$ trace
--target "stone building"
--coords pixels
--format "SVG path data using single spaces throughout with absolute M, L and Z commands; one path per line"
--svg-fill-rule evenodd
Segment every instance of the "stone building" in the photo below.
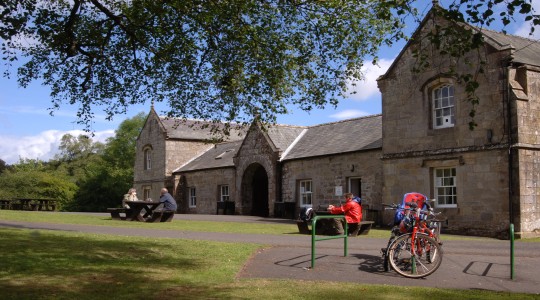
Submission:
M 540 42 L 460 25 L 483 35 L 484 46 L 458 59 L 438 55 L 426 37 L 442 20 L 434 14 L 437 6 L 427 16 L 387 72 L 377 80 L 382 94 L 382 114 L 308 127 L 277 125 L 265 129 L 256 122 L 249 128 L 232 133 L 229 141 L 210 144 L 211 130 L 192 127 L 195 121 L 179 122 L 158 116 L 152 108 L 137 142 L 137 155 L 135 169 L 135 187 L 143 191 L 144 197 L 158 198 L 160 187 L 167 186 L 180 202 L 179 212 L 207 214 L 225 213 L 294 218 L 302 207 L 339 203 L 342 193 L 350 191 L 363 197 L 367 218 L 385 226 L 393 217 L 382 210 L 382 203 L 398 203 L 404 193 L 416 191 L 435 199 L 434 207 L 449 217 L 444 226 L 446 232 L 503 237 L 508 234 L 509 224 L 513 222 L 517 236 L 528 237 L 540 233 L 540 118 Z M 469 97 L 462 82 L 456 74 L 478 74 L 477 66 L 482 66 L 484 73 L 477 76 L 479 104 L 473 107 L 465 100 Z M 418 69 L 418 49 L 427 54 L 428 68 Z M 471 108 L 475 109 L 475 130 L 469 128 Z
M 383 124 L 383 137 L 382 158 L 384 182 L 382 191 L 383 201 L 387 202 L 405 192 L 413 190 L 420 191 L 435 199 L 435 207 L 449 217 L 445 225 L 448 231 L 477 235 L 504 236 L 508 234 L 509 223 L 514 223 L 516 234 L 526 237 L 540 230 L 540 159 L 540 134 L 537 130 L 540 126 L 540 46 L 539 42 L 486 30 L 481 30 L 465 25 L 461 27 L 483 35 L 483 46 L 457 59 L 442 55 L 426 37 L 446 21 L 437 17 L 437 5 L 427 16 L 386 73 L 377 80 L 382 94 Z M 476 94 L 479 104 L 473 107 L 466 99 L 470 96 L 465 89 L 465 82 L 460 74 L 476 74 L 479 85 Z M 417 53 L 421 50 L 429 67 L 420 69 Z M 458 41 L 446 40 L 441 47 L 451 48 L 451 43 Z M 472 119 L 477 125 L 472 131 L 469 125 Z M 469 116 L 471 109 L 475 110 L 474 120 Z M 480 67 L 484 73 L 478 73 Z
M 302 207 L 335 204 L 342 202 L 342 194 L 350 190 L 363 198 L 368 209 L 368 203 L 380 202 L 382 182 L 381 145 L 382 116 L 378 115 L 309 127 L 277 125 L 266 128 L 255 122 L 250 128 L 231 135 L 231 140 L 219 143 L 210 143 L 211 134 L 208 129 L 194 128 L 192 122 L 174 124 L 173 120 L 161 117 L 152 109 L 137 141 L 137 152 L 134 187 L 143 191 L 144 198 L 158 198 L 160 187 L 168 187 L 179 201 L 179 212 L 209 214 L 224 213 L 295 218 Z

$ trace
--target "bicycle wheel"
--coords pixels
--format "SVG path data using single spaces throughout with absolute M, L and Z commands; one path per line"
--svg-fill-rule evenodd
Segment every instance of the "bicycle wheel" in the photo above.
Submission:
M 420 278 L 428 276 L 437 270 L 441 264 L 443 255 L 442 248 L 434 239 L 424 234 L 417 234 L 415 242 L 415 252 L 413 255 L 411 248 L 411 240 L 412 234 L 406 234 L 399 237 L 389 246 L 387 255 L 391 267 L 399 274 L 405 277 L 412 278 Z
M 400 235 L 399 228 L 400 227 L 394 226 L 391 230 L 391 235 L 388 241 L 386 248 L 382 248 L 381 250 L 383 261 L 383 269 L 386 273 L 387 272 L 389 271 L 389 267 L 388 256 L 389 247 L 396 238 L 396 237 Z

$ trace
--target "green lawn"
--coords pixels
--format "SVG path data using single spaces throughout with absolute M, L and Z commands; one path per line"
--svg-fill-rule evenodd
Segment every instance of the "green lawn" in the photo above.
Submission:
M 218 232 L 241 233 L 274 234 L 299 234 L 296 224 L 248 223 L 244 223 L 230 222 L 190 221 L 176 219 L 172 222 L 162 223 L 151 223 L 129 222 L 111 220 L 110 216 L 103 216 L 84 214 L 55 213 L 43 212 L 1 210 L 0 210 L 0 219 L 18 221 L 77 224 L 86 225 L 107 226 L 139 228 L 155 228 L 171 230 L 191 231 L 200 232 Z M 373 238 L 381 238 L 388 239 L 390 234 L 388 229 L 382 229 L 372 228 L 369 233 L 368 237 Z M 442 234 L 443 240 L 485 239 L 486 238 L 451 235 Z M 535 240 L 540 241 L 540 239 Z
M 240 279 L 236 277 L 242 267 L 262 245 L 243 243 L 227 243 L 178 239 L 129 237 L 43 230 L 33 230 L 10 228 L 0 228 L 0 299 L 235 299 L 409 299 L 539 299 L 536 295 L 501 293 L 485 291 L 466 291 L 442 289 L 365 285 L 349 283 L 259 279 L 254 280 Z M 147 224 L 113 221 L 108 218 L 91 216 L 77 217 L 67 214 L 0 211 L 0 220 L 17 220 L 63 223 L 71 223 L 116 226 L 144 226 L 148 228 L 168 226 L 172 230 L 178 229 L 176 221 L 169 224 Z M 267 234 L 290 233 L 294 226 L 276 224 Z M 210 222 L 190 222 L 193 230 L 202 231 Z M 243 232 L 257 231 L 257 224 L 243 224 Z M 215 231 L 224 231 L 225 222 L 220 222 L 218 226 L 211 224 Z

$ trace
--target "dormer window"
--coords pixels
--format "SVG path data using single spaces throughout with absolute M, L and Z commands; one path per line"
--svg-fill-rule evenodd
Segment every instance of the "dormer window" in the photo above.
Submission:
M 434 89 L 432 93 L 433 120 L 433 128 L 436 129 L 451 127 L 455 126 L 455 108 L 454 93 L 454 89 L 453 85 L 444 85 Z

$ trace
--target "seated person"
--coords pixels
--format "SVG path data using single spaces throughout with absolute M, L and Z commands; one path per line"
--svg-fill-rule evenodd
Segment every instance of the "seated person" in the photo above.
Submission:
M 161 218 L 161 215 L 166 212 L 171 213 L 175 213 L 177 209 L 177 205 L 176 201 L 169 192 L 167 188 L 162 188 L 160 192 L 161 194 L 160 199 L 160 203 L 157 209 L 155 209 L 151 216 L 149 216 L 146 220 L 146 221 L 153 222 L 157 220 L 157 218 Z
M 328 211 L 333 214 L 345 214 L 345 221 L 347 222 L 349 235 L 356 236 L 360 228 L 360 224 L 362 217 L 362 209 L 358 202 L 353 201 L 353 193 L 345 193 L 346 203 L 338 207 L 329 204 Z M 341 219 L 333 219 L 334 223 L 334 232 L 331 234 L 340 235 L 344 234 L 343 224 Z
M 128 191 L 128 193 L 124 195 L 122 202 L 122 204 L 123 208 L 130 209 L 129 205 L 125 202 L 128 201 L 138 201 L 138 199 L 136 193 L 136 189 L 134 188 L 130 188 Z
M 168 192 L 167 188 L 162 188 L 161 191 L 160 202 L 163 203 L 163 209 L 161 210 L 165 211 L 176 212 L 177 208 L 177 204 L 175 200 L 169 192 Z

